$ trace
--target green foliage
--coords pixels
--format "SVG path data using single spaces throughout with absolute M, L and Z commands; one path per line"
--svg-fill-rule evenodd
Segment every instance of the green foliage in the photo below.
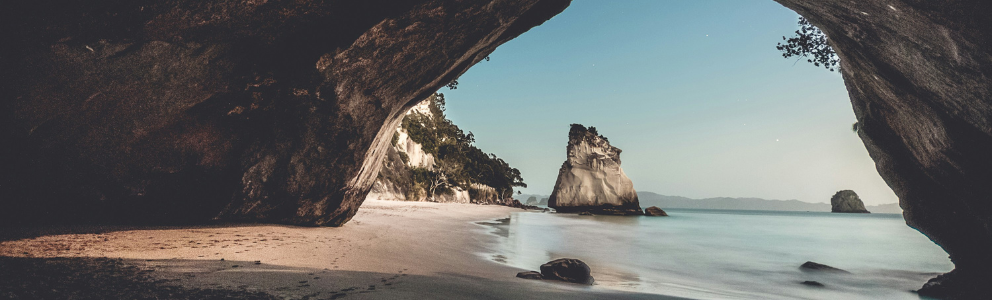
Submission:
M 512 187 L 526 187 L 518 169 L 510 167 L 508 163 L 494 155 L 486 153 L 474 146 L 475 138 L 473 132 L 466 133 L 444 116 L 445 106 L 444 94 L 437 93 L 429 98 L 431 115 L 416 113 L 406 116 L 402 123 L 403 128 L 412 140 L 422 145 L 424 152 L 434 154 L 436 166 L 434 171 L 424 169 L 415 171 L 414 181 L 425 184 L 428 188 L 428 194 L 432 195 L 431 189 L 437 192 L 448 192 L 456 186 L 467 190 L 472 183 L 484 184 L 499 190 L 512 191 Z
M 860 127 L 859 122 L 854 122 L 852 126 L 852 131 L 856 133 L 858 133 L 860 129 Z
M 808 62 L 817 66 L 822 66 L 831 71 L 835 71 L 840 59 L 829 45 L 827 36 L 819 29 L 810 23 L 805 18 L 800 17 L 798 22 L 800 29 L 795 32 L 796 36 L 789 38 L 783 37 L 787 44 L 778 43 L 776 48 L 781 51 L 784 58 L 799 57 L 806 57 Z
M 591 133 L 594 135 L 599 137 L 605 141 L 610 142 L 605 136 L 600 135 L 595 127 L 591 126 L 587 128 L 581 124 L 575 123 L 570 124 L 569 138 L 574 139 L 581 138 L 587 132 Z
M 449 90 L 451 90 L 457 89 L 458 82 L 457 78 L 455 79 L 454 79 L 445 86 L 449 88 Z
M 391 143 L 392 146 L 395 147 L 397 146 L 399 138 L 399 134 L 398 132 L 394 132 L 394 135 L 392 136 Z
M 410 159 L 407 153 L 400 151 L 398 153 L 401 159 L 404 164 L 408 164 Z

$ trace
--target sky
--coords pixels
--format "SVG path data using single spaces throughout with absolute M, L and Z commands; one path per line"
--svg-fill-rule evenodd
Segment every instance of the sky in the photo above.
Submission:
M 479 62 L 459 78 L 458 89 L 441 88 L 447 99 L 447 116 L 464 130 L 475 133 L 478 148 L 494 153 L 519 170 L 529 187 L 520 189 L 525 194 L 551 194 L 566 151 L 570 123 L 596 127 L 613 145 L 622 149 L 622 167 L 638 190 L 693 198 L 738 197 L 827 202 L 837 190 L 853 189 L 867 205 L 894 203 L 899 200 L 878 174 L 864 146 L 851 127 L 856 120 L 841 75 L 802 61 L 784 58 L 774 46 L 797 29 L 798 14 L 770 0 L 670 1 L 603 1 L 575 0 L 564 12 L 497 48 L 488 61 Z

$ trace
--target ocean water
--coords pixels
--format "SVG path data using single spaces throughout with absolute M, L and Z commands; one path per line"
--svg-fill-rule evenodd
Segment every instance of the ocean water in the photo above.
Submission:
M 917 231 L 906 226 L 900 214 L 839 214 L 812 212 L 727 211 L 671 209 L 668 217 L 585 216 L 528 212 L 514 213 L 508 218 L 485 223 L 499 238 L 493 252 L 481 254 L 489 259 L 524 269 L 537 270 L 541 264 L 556 258 L 578 258 L 589 264 L 599 287 L 702 299 L 922 299 L 913 292 L 930 278 L 954 268 L 943 250 Z M 850 274 L 800 271 L 799 266 L 808 260 L 847 270 Z M 817 281 L 825 287 L 803 286 L 802 281 Z

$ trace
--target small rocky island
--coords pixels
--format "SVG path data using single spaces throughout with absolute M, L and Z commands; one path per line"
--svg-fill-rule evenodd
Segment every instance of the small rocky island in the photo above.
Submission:
M 836 213 L 870 213 L 865 207 L 862 201 L 856 193 L 852 190 L 842 190 L 835 193 L 831 199 L 831 212 Z
M 596 214 L 623 215 L 642 215 L 637 194 L 630 179 L 622 172 L 620 156 L 621 149 L 611 146 L 607 138 L 599 135 L 594 126 L 588 128 L 579 124 L 571 124 L 566 160 L 561 167 L 554 189 L 548 201 L 548 206 L 560 212 L 590 212 Z

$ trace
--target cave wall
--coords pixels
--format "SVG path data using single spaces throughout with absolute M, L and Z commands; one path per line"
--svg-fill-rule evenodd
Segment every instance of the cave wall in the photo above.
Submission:
M 831 45 L 841 58 L 841 69 L 860 127 L 859 134 L 882 177 L 899 197 L 907 224 L 923 233 L 948 252 L 958 272 L 988 273 L 992 264 L 992 96 L 992 17 L 992 2 L 972 0 L 964 1 L 900 0 L 882 1 L 800 0 L 775 0 L 799 13 L 827 34 Z
M 568 0 L 417 1 L 115 0 L 63 1 L 43 0 L 0 4 L 0 136 L 0 223 L 113 221 L 164 222 L 201 221 L 213 218 L 309 225 L 342 225 L 355 213 L 374 180 L 392 132 L 405 109 L 454 78 L 508 40 L 554 16 L 568 6 Z M 992 2 L 975 0 L 893 0 L 889 1 L 776 0 L 807 18 L 825 32 L 841 59 L 841 69 L 861 129 L 859 133 L 882 176 L 898 195 L 907 223 L 943 246 L 960 270 L 988 270 L 992 265 L 992 102 L 992 37 Z
M 0 223 L 13 224 L 64 222 L 200 222 L 213 219 L 339 226 L 354 215 L 374 181 L 386 148 L 404 111 L 491 53 L 496 47 L 561 12 L 570 3 L 566 0 L 423 1 L 211 0 L 126 1 L 122 0 L 50 1 L 0 4 L 0 17 L 6 30 L 0 33 L 0 209 Z

